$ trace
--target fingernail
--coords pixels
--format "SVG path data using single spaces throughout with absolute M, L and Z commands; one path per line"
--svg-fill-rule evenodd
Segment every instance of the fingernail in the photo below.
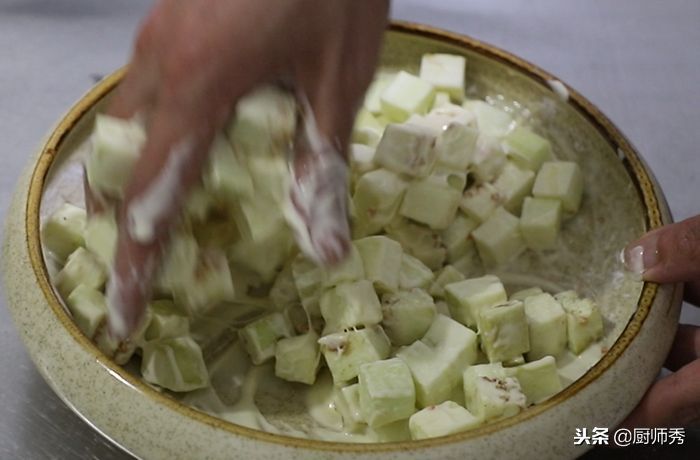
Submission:
M 639 240 L 629 245 L 622 251 L 621 256 L 622 261 L 627 269 L 643 278 L 644 273 L 655 266 L 659 262 L 658 243 L 658 235 L 655 231 L 643 237 Z

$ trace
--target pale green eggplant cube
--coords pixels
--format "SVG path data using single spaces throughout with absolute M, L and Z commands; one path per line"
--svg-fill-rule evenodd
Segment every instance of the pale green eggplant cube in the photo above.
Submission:
M 417 402 L 419 407 L 425 407 L 439 403 L 449 399 L 453 389 L 459 385 L 462 373 L 465 369 L 476 361 L 477 356 L 478 342 L 476 333 L 444 315 L 436 315 L 435 319 L 423 338 L 397 351 L 396 356 L 405 361 L 412 373 L 416 387 Z
M 41 233 L 41 240 L 43 245 L 59 263 L 64 263 L 67 257 L 77 249 L 85 244 L 84 235 L 86 227 L 86 210 L 69 203 L 64 203 L 47 219 L 42 228 Z
M 320 309 L 325 322 L 324 334 L 343 331 L 343 330 L 360 326 L 369 326 L 380 323 L 382 319 L 382 308 L 378 297 L 371 282 L 366 280 L 343 283 L 323 293 L 320 299 Z
M 396 76 L 394 72 L 379 71 L 376 75 L 366 91 L 363 103 L 363 109 L 374 115 L 381 115 L 381 96 L 383 92 Z
M 118 231 L 114 212 L 110 211 L 92 216 L 87 222 L 84 235 L 85 242 L 85 246 L 89 251 L 93 253 L 106 269 L 110 269 L 113 263 L 116 250 Z
M 382 325 L 393 346 L 408 345 L 421 338 L 432 324 L 436 314 L 434 299 L 422 289 L 416 288 L 409 290 L 400 291 L 383 295 L 381 304 L 383 316 Z
M 357 248 L 363 261 L 364 271 L 366 279 L 372 282 L 377 291 L 382 292 L 393 292 L 397 290 L 399 286 L 401 263 L 402 263 L 403 249 L 399 243 L 385 236 L 370 236 L 355 241 L 354 244 Z
M 221 302 L 235 300 L 235 291 L 227 257 L 223 251 L 213 249 L 200 251 L 194 270 L 183 280 L 183 284 L 172 286 L 173 298 L 180 304 L 186 307 L 190 314 L 197 314 L 205 312 L 214 307 Z
M 478 227 L 479 223 L 478 221 L 459 211 L 450 225 L 440 233 L 447 252 L 447 260 L 450 262 L 457 260 L 469 252 L 470 247 L 474 245 L 473 241 L 470 237 L 472 231 Z
M 415 401 L 416 397 L 414 383 L 409 368 L 401 359 L 393 358 L 364 364 L 360 368 L 358 377 L 361 413 L 370 427 L 377 427 L 408 418 L 415 412 Z
M 74 321 L 78 327 L 88 338 L 93 339 L 98 329 L 105 323 L 107 312 L 106 300 L 103 293 L 91 287 L 83 285 L 78 285 L 65 300 Z
M 323 281 L 323 273 L 320 267 L 300 254 L 296 256 L 291 265 L 292 273 L 297 291 L 302 304 L 307 313 L 311 316 L 320 317 L 321 315 L 319 302 L 321 293 L 321 288 Z
M 393 219 L 399 208 L 407 187 L 408 183 L 397 174 L 386 169 L 379 169 L 363 174 L 357 181 L 352 199 L 355 212 L 354 232 L 360 236 L 370 235 L 378 232 Z
M 526 298 L 540 294 L 544 292 L 540 287 L 533 287 L 522 289 L 512 294 L 509 298 L 509 300 L 517 300 L 524 301 Z
M 465 396 L 465 406 L 473 415 L 485 422 L 492 420 L 509 417 L 517 414 L 526 407 L 526 397 L 523 393 L 519 383 L 515 378 L 506 376 L 505 371 L 500 364 L 490 365 L 478 365 L 469 367 L 463 374 L 463 384 Z
M 204 189 L 210 194 L 229 203 L 242 197 L 252 197 L 255 193 L 253 181 L 245 158 L 240 152 L 235 152 L 226 136 L 222 134 L 216 134 L 209 152 L 209 163 L 203 178 Z
M 351 138 L 353 143 L 366 145 L 372 147 L 376 147 L 380 142 L 385 126 L 375 115 L 365 109 L 360 109 L 355 119 Z
M 397 74 L 381 93 L 380 100 L 382 114 L 391 120 L 395 122 L 401 123 L 405 121 L 413 114 L 425 114 L 432 105 L 435 93 L 435 89 L 434 85 L 427 81 L 409 73 L 404 71 L 399 71 Z
M 507 300 L 507 295 L 504 287 L 500 280 L 495 276 L 491 275 L 486 275 L 482 277 L 473 278 L 445 285 L 445 297 L 450 308 L 450 311 L 453 318 L 463 324 L 470 327 L 475 327 L 481 310 L 494 305 L 505 303 Z
M 596 303 L 590 299 L 584 298 L 575 298 L 565 295 L 554 296 L 559 300 L 567 315 L 567 327 L 568 347 L 573 353 L 578 354 L 584 351 L 588 346 L 602 338 L 604 330 L 603 320 L 599 309 Z
M 475 244 L 470 244 L 467 249 L 467 252 L 456 260 L 451 261 L 451 265 L 466 278 L 470 278 L 478 276 L 484 273 L 484 265 L 480 257 Z
M 500 138 L 504 136 L 511 130 L 514 123 L 513 119 L 508 113 L 481 100 L 466 100 L 463 104 L 464 108 L 473 112 L 476 117 L 478 129 L 480 133 L 488 137 L 495 138 Z
M 437 152 L 434 147 L 436 142 L 436 133 L 430 128 L 415 124 L 405 123 L 403 124 L 389 124 L 385 129 L 382 137 L 376 148 L 375 160 L 380 166 L 399 174 L 403 174 L 413 177 L 427 177 L 433 169 L 437 159 Z
M 291 263 L 287 263 L 275 278 L 275 279 L 270 289 L 269 295 L 270 299 L 276 308 L 281 310 L 282 309 L 291 307 L 300 304 L 300 298 L 296 286 Z
M 274 85 L 261 85 L 238 100 L 235 109 L 235 113 L 226 129 L 227 136 L 235 151 L 249 157 L 256 156 L 270 156 L 286 152 L 295 131 L 297 116 L 297 110 L 295 98 L 291 93 Z
M 423 225 L 416 223 L 404 218 L 400 218 L 393 222 L 386 229 L 387 235 L 400 244 L 405 252 L 417 258 L 432 270 L 436 270 L 443 266 L 446 256 L 446 250 L 439 233 Z
M 399 211 L 402 216 L 426 225 L 434 230 L 443 230 L 451 224 L 459 207 L 461 198 L 461 190 L 451 187 L 447 184 L 437 180 L 429 178 L 413 181 L 408 186 Z
M 527 404 L 536 404 L 544 401 L 562 390 L 563 386 L 557 370 L 555 358 L 551 356 L 545 356 L 537 360 L 515 367 L 515 371 L 514 375 L 517 379 L 521 386 L 522 392 L 526 395 Z
M 524 300 L 524 309 L 529 329 L 530 341 L 530 350 L 527 355 L 528 361 L 534 361 L 548 355 L 557 356 L 567 348 L 567 315 L 559 302 L 551 295 L 547 293 L 528 296 Z
M 122 197 L 123 189 L 131 177 L 133 167 L 139 156 L 146 139 L 146 134 L 143 124 L 135 120 L 126 120 L 102 114 L 98 114 L 95 119 L 95 124 L 92 136 L 92 150 L 86 161 L 86 173 L 90 187 L 113 197 Z
M 463 124 L 456 122 L 450 122 L 437 137 L 435 147 L 437 151 L 437 160 L 438 164 L 459 170 L 465 171 L 472 162 L 475 154 L 478 137 L 478 130 L 473 126 Z
M 466 58 L 462 56 L 442 53 L 437 53 L 433 54 L 424 54 L 421 59 L 420 71 L 419 74 L 420 78 L 431 83 L 437 91 L 443 91 L 449 94 L 451 100 L 459 103 L 463 102 L 465 90 L 465 76 Z
M 467 409 L 452 401 L 446 401 L 440 404 L 424 408 L 412 415 L 409 420 L 409 427 L 412 439 L 417 440 L 445 436 L 473 429 L 481 425 L 482 421 L 469 412 Z
M 145 381 L 166 389 L 177 392 L 186 392 L 209 386 L 209 376 L 200 347 L 190 336 L 163 339 L 145 343 L 143 347 L 143 353 L 141 365 L 141 374 Z
M 340 388 L 341 394 L 346 405 L 349 410 L 349 414 L 351 421 L 358 424 L 362 424 L 366 423 L 361 413 L 360 398 L 360 389 L 359 382 L 351 385 L 345 386 Z
M 374 161 L 374 157 L 376 150 L 374 147 L 367 145 L 356 143 L 354 143 L 349 146 L 348 153 L 349 154 L 351 171 L 352 179 L 351 177 L 353 187 L 357 180 L 360 176 L 377 168 L 376 164 Z
M 79 247 L 72 253 L 68 257 L 64 266 L 55 277 L 54 284 L 58 292 L 65 300 L 72 291 L 81 284 L 97 290 L 102 290 L 106 281 L 107 275 L 106 270 L 96 257 L 90 252 L 83 247 Z
M 470 165 L 470 171 L 475 180 L 476 184 L 491 183 L 500 175 L 508 161 L 501 144 L 497 138 L 491 138 L 480 134 L 477 145 L 472 165 Z
M 435 277 L 434 273 L 422 262 L 418 259 L 406 253 L 403 253 L 401 263 L 399 277 L 399 288 L 403 290 L 409 290 L 415 288 L 427 289 L 432 283 Z
M 454 283 L 465 280 L 465 276 L 452 265 L 445 265 L 439 272 L 429 291 L 430 295 L 438 299 L 445 299 L 445 286 Z
M 275 356 L 275 349 L 276 343 L 279 339 L 293 336 L 293 326 L 287 317 L 282 312 L 275 312 L 258 319 L 248 324 L 239 330 L 239 338 L 244 348 L 251 358 L 252 362 L 257 365 L 261 364 Z
M 577 163 L 562 161 L 550 161 L 543 164 L 537 175 L 532 192 L 534 197 L 539 198 L 559 199 L 562 203 L 562 210 L 566 213 L 572 214 L 577 212 L 582 201 L 584 180 L 581 169 Z
M 278 377 L 287 381 L 303 383 L 309 385 L 315 383 L 320 361 L 320 349 L 318 343 L 319 337 L 313 330 L 303 335 L 285 338 L 280 339 L 276 344 L 275 349 L 275 375 Z
M 479 255 L 486 266 L 492 267 L 502 265 L 514 259 L 525 251 L 526 247 L 520 229 L 520 219 L 507 211 L 504 208 L 500 207 L 484 222 L 476 229 L 472 233 Z
M 503 198 L 495 186 L 489 183 L 473 186 L 465 191 L 460 203 L 460 209 L 471 219 L 480 223 L 486 221 L 496 210 L 503 202 Z
M 530 350 L 529 331 L 523 306 L 523 302 L 516 300 L 494 305 L 481 309 L 478 321 L 478 325 L 482 348 L 491 363 L 508 361 L 519 357 Z
M 525 364 L 525 359 L 523 355 L 519 355 L 517 356 L 509 359 L 502 362 L 502 365 L 506 368 L 511 368 L 517 366 L 519 366 Z
M 362 364 L 378 361 L 388 357 L 391 350 L 391 342 L 381 327 L 377 325 L 357 330 L 350 330 L 346 332 L 330 334 L 320 338 L 318 342 L 322 353 L 336 385 L 340 385 L 357 377 Z
M 560 231 L 562 216 L 562 206 L 561 201 L 557 199 L 539 198 L 527 197 L 524 201 L 521 215 L 520 226 L 520 230 L 528 248 L 536 250 L 556 249 Z
M 149 341 L 185 336 L 189 335 L 189 319 L 172 300 L 164 299 L 152 301 L 149 305 L 151 313 L 150 321 L 144 333 L 144 340 Z
M 535 179 L 535 173 L 527 169 L 522 169 L 514 163 L 509 161 L 505 165 L 501 173 L 493 184 L 500 196 L 505 209 L 515 214 L 520 214 L 523 203 L 527 196 L 531 194 Z
M 442 107 L 451 103 L 450 93 L 443 91 L 436 91 L 433 103 L 431 107 L 431 110 Z
M 519 126 L 506 135 L 503 141 L 504 149 L 507 152 L 508 158 L 520 167 L 534 172 L 538 171 L 544 162 L 550 160 L 552 156 L 552 148 L 550 142 L 527 128 Z
M 349 252 L 344 261 L 333 267 L 328 267 L 323 270 L 324 280 L 322 284 L 324 288 L 329 288 L 344 283 L 352 282 L 360 280 L 365 277 L 363 260 L 356 246 L 351 244 Z

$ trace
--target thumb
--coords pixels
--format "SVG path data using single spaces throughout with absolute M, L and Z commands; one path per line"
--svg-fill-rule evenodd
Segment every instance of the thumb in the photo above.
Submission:
M 627 246 L 624 252 L 625 263 L 629 269 L 640 274 L 644 280 L 663 283 L 680 282 L 688 282 L 700 280 L 700 215 L 675 224 L 669 225 L 653 231 Z

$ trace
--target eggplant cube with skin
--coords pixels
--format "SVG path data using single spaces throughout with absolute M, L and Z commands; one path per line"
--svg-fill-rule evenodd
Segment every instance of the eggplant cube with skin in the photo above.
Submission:
M 522 301 L 515 300 L 481 309 L 479 317 L 478 324 L 482 347 L 491 363 L 508 361 L 518 358 L 530 350 L 529 333 Z
M 432 171 L 437 159 L 437 153 L 434 147 L 436 140 L 436 134 L 432 129 L 414 124 L 406 123 L 404 124 L 389 124 L 386 128 L 382 137 L 376 149 L 375 160 L 380 166 L 400 174 L 405 174 L 412 177 L 426 177 Z
M 520 220 L 503 208 L 498 208 L 489 218 L 476 229 L 472 233 L 477 249 L 482 260 L 486 266 L 492 267 L 505 264 L 520 255 L 526 248 L 520 229 Z

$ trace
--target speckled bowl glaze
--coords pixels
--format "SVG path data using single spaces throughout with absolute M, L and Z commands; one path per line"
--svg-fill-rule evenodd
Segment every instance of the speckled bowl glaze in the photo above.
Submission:
M 563 248 L 556 257 L 529 256 L 508 270 L 517 279 L 518 273 L 537 273 L 559 286 L 576 289 L 596 298 L 605 313 L 606 333 L 602 358 L 586 373 L 553 398 L 512 417 L 469 432 L 423 441 L 374 444 L 355 444 L 317 441 L 274 435 L 229 423 L 185 406 L 169 396 L 159 393 L 107 358 L 79 331 L 51 288 L 39 238 L 40 221 L 46 210 L 46 191 L 57 169 L 71 156 L 88 133 L 93 116 L 123 76 L 123 70 L 105 79 L 89 92 L 62 119 L 34 158 L 19 182 L 6 227 L 3 266 L 10 307 L 17 326 L 38 369 L 63 400 L 97 430 L 138 457 L 153 459 L 183 458 L 347 459 L 465 458 L 574 458 L 587 448 L 573 445 L 575 427 L 615 427 L 635 406 L 660 369 L 676 329 L 682 296 L 680 286 L 642 283 L 623 271 L 617 255 L 626 242 L 646 231 L 672 221 L 661 191 L 636 151 L 614 125 L 589 102 L 569 87 L 567 98 L 552 75 L 512 55 L 469 38 L 418 25 L 394 24 L 388 34 L 381 64 L 388 67 L 416 68 L 424 52 L 447 52 L 465 55 L 468 60 L 468 94 L 492 97 L 495 103 L 532 113 L 535 127 L 552 139 L 556 156 L 578 160 L 586 176 L 586 190 L 582 211 L 565 229 Z

